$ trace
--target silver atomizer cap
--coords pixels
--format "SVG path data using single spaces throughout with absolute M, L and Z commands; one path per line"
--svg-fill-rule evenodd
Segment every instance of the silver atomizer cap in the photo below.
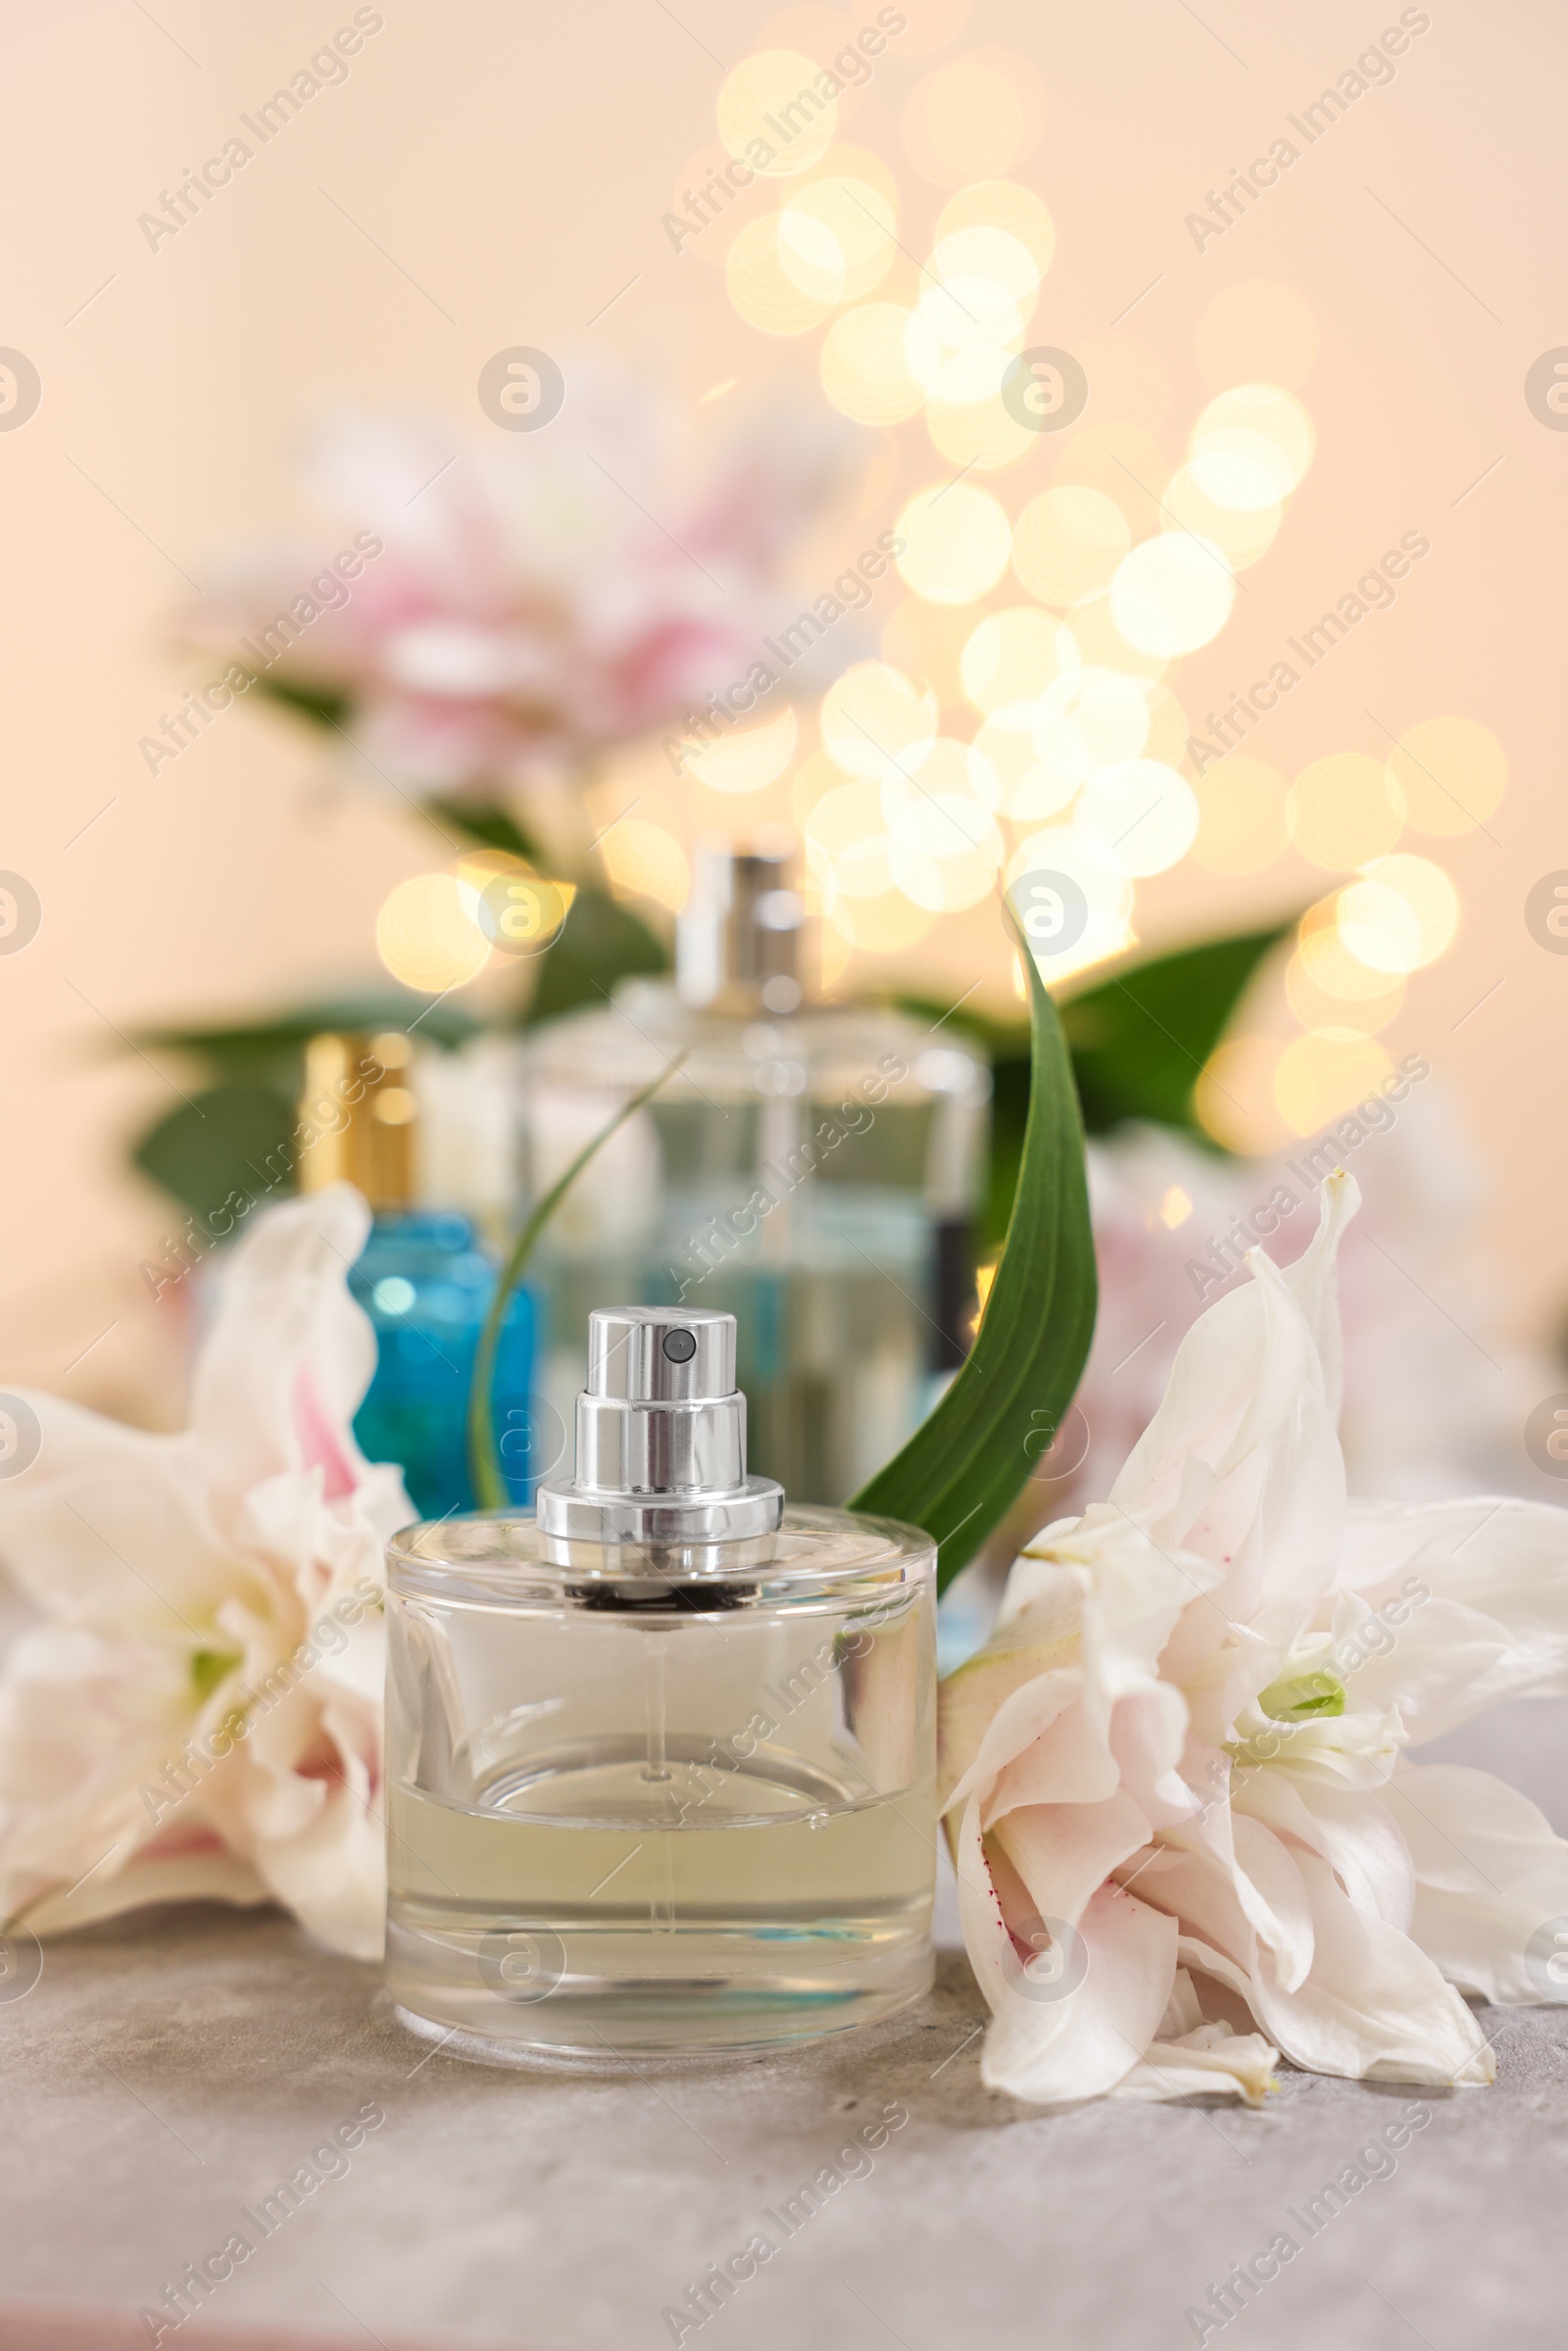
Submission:
M 589 1320 L 588 1381 L 576 1403 L 576 1469 L 572 1481 L 542 1483 L 537 1492 L 537 1519 L 542 1536 L 573 1543 L 703 1546 L 769 1536 L 780 1524 L 785 1495 L 777 1482 L 746 1474 L 746 1399 L 736 1385 L 736 1321 L 729 1313 L 674 1307 L 630 1306 L 594 1311 Z

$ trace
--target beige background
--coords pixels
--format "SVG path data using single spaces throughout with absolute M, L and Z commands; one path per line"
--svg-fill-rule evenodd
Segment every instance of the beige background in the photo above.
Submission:
M 121 1053 L 117 1027 L 261 1009 L 326 983 L 373 978 L 372 916 L 392 882 L 440 860 L 417 820 L 332 773 L 313 741 L 265 714 L 235 710 L 154 781 L 135 747 L 191 673 L 172 644 L 172 618 L 206 563 L 232 540 L 310 519 L 290 471 L 290 444 L 326 403 L 415 400 L 480 433 L 474 379 L 493 350 L 518 341 L 615 353 L 688 400 L 729 375 L 736 391 L 699 415 L 714 431 L 784 387 L 816 402 L 815 336 L 775 343 L 733 316 L 718 272 L 659 229 L 685 160 L 711 140 L 720 68 L 780 34 L 766 8 L 707 0 L 387 6 L 346 85 L 324 91 L 181 235 L 150 253 L 136 219 L 353 14 L 315 0 L 245 10 L 182 0 L 12 11 L 1 155 L 12 232 L 0 340 L 33 359 L 45 387 L 37 416 L 0 442 L 8 693 L 0 863 L 30 878 L 45 906 L 39 937 L 0 964 L 0 1360 L 6 1373 L 127 1408 L 171 1350 L 134 1269 L 166 1227 L 162 1201 L 122 1170 L 122 1138 L 191 1074 Z M 1169 387 L 1163 438 L 1175 456 L 1206 392 L 1193 356 L 1198 320 L 1223 286 L 1259 275 L 1298 286 L 1318 314 L 1322 352 L 1302 390 L 1319 431 L 1316 464 L 1222 638 L 1184 665 L 1177 690 L 1191 712 L 1250 679 L 1406 529 L 1428 534 L 1433 555 L 1274 715 L 1257 750 L 1289 774 L 1327 751 L 1378 748 L 1370 710 L 1393 731 L 1449 710 L 1484 721 L 1507 748 L 1513 780 L 1490 832 L 1431 847 L 1461 886 L 1464 921 L 1452 952 L 1412 983 L 1390 1048 L 1424 1052 L 1459 1102 L 1490 1171 L 1492 1231 L 1523 1328 L 1551 1324 L 1568 1290 L 1561 1034 L 1568 965 L 1529 938 L 1521 909 L 1534 880 L 1568 861 L 1558 734 L 1567 438 L 1538 424 L 1522 398 L 1529 363 L 1568 336 L 1560 247 L 1565 23 L 1540 0 L 1431 5 L 1432 29 L 1241 224 L 1198 254 L 1182 218 L 1398 15 L 1379 0 L 1336 0 L 1308 11 L 1118 0 L 1095 9 L 979 0 L 941 57 L 1002 46 L 1033 61 L 1050 99 L 1045 137 L 1018 171 L 1052 207 L 1058 242 L 1036 326 L 1068 347 L 1097 336 L 1156 277 L 1116 339 L 1130 378 Z M 1140 888 L 1139 928 L 1154 941 L 1302 903 L 1323 881 L 1288 860 L 1253 882 L 1225 882 L 1188 867 Z M 901 158 L 899 114 L 930 59 L 910 36 L 894 44 L 843 128 L 895 163 L 917 245 L 943 201 Z M 1006 988 L 992 916 L 945 924 L 919 951 L 920 975 Z M 880 522 L 942 465 L 911 424 L 868 493 Z M 848 512 L 801 562 L 803 584 L 828 577 L 866 541 L 867 516 Z M 1051 447 L 993 483 L 1012 511 L 1050 478 Z

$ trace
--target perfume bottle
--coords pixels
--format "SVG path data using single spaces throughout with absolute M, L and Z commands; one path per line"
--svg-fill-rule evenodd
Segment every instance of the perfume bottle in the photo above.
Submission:
M 746 1399 L 736 1387 L 736 1323 L 729 1313 L 631 1306 L 592 1315 L 587 1388 L 576 1400 L 576 1478 L 540 1485 L 535 1515 L 472 1515 L 404 1530 L 388 1547 L 387 1810 L 389 1890 L 386 1981 L 406 2023 L 432 2037 L 464 2034 L 471 2053 L 520 2062 L 736 2053 L 814 2039 L 893 2013 L 928 1985 L 935 1865 L 933 1545 L 922 1532 L 888 1520 L 786 1503 L 777 1483 L 746 1472 Z
M 417 1202 L 418 1128 L 414 1046 L 406 1035 L 395 1032 L 375 1036 L 326 1033 L 310 1041 L 302 1112 L 319 1139 L 300 1158 L 301 1185 L 309 1192 L 345 1177 L 363 1191 L 376 1214 L 365 1250 L 349 1274 L 350 1289 L 375 1327 L 376 1371 L 354 1424 L 356 1438 L 368 1458 L 400 1463 L 413 1503 L 424 1518 L 472 1507 L 475 1500 L 467 1459 L 466 1425 L 471 1374 L 479 1336 L 494 1295 L 497 1270 L 470 1217 L 454 1209 Z M 537 1470 L 541 1417 L 531 1394 L 537 1305 L 524 1288 L 509 1303 L 497 1351 L 491 1409 L 511 1499 L 527 1501 Z
M 780 857 L 706 852 L 678 932 L 676 980 L 623 982 L 612 1002 L 542 1025 L 529 1036 L 521 1070 L 527 1189 L 537 1198 L 633 1094 L 666 1071 L 662 1091 L 621 1128 L 582 1176 L 542 1241 L 536 1267 L 553 1336 L 538 1380 L 564 1430 L 583 1375 L 581 1336 L 590 1312 L 621 1296 L 736 1314 L 755 1460 L 798 1500 L 842 1503 L 910 1436 L 965 1352 L 973 1298 L 971 1232 L 987 1144 L 990 1069 L 952 1029 L 889 1009 L 812 1003 L 801 979 L 804 907 Z

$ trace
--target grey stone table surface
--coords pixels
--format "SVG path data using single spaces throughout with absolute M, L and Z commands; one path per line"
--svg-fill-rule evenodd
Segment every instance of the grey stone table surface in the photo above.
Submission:
M 168 2342 L 217 2341 L 224 2328 L 269 2320 L 344 2341 L 630 2351 L 674 2339 L 662 2309 L 747 2239 L 863 2125 L 892 2105 L 909 2119 L 700 2330 L 705 2350 L 796 2346 L 1106 2345 L 1146 2351 L 1198 2339 L 1185 2309 L 1272 2237 L 1383 2127 L 1405 2113 L 1417 2093 L 1286 2074 L 1264 2111 L 1107 2103 L 1045 2115 L 987 2092 L 978 2081 L 977 1997 L 961 1954 L 944 1954 L 936 1989 L 904 2029 L 721 2072 L 582 2078 L 481 2069 L 412 2039 L 377 2002 L 374 1970 L 319 1952 L 282 1916 L 191 1906 L 106 1925 L 51 1946 L 35 1990 L 0 2011 L 5 2089 L 0 2229 L 5 2296 L 136 2311 L 212 2251 L 345 2121 L 379 2107 L 386 2119 Z M 1350 2350 L 1562 2342 L 1568 2155 L 1568 2011 L 1485 2012 L 1499 2056 L 1493 2089 L 1425 2096 L 1426 2126 L 1223 2333 Z
M 795 2351 L 798 2345 L 1160 2350 L 1199 2339 L 1186 2311 L 1272 2238 L 1357 2152 L 1418 2098 L 1427 2119 L 1383 2176 L 1337 2212 L 1243 2312 L 1204 2339 L 1381 2351 L 1563 2343 L 1568 2193 L 1568 2010 L 1482 2011 L 1500 2065 L 1493 2089 L 1426 2094 L 1284 2073 L 1263 2111 L 1108 2102 L 1045 2114 L 985 2091 L 978 2075 L 980 2002 L 961 1950 L 943 1949 L 935 1991 L 906 2020 L 874 2033 L 723 2071 L 568 2076 L 479 2068 L 411 2037 L 385 2010 L 375 1969 L 321 1952 L 282 1914 L 193 1905 L 130 1916 L 47 1944 L 42 1974 L 26 1996 L 0 2002 L 0 2304 L 80 2304 L 132 2317 L 224 2241 L 290 2172 L 367 2106 L 386 2118 L 166 2343 L 185 2350 L 266 2323 L 319 2342 L 543 2351 L 652 2351 L 675 2338 L 662 2314 L 889 2105 L 908 2119 L 698 2331 L 703 2351 Z M 1467 1759 L 1500 1764 L 1541 1798 L 1561 1788 L 1562 1715 L 1477 1736 Z M 0 2346 L 42 2339 L 8 2327 L 0 2308 Z

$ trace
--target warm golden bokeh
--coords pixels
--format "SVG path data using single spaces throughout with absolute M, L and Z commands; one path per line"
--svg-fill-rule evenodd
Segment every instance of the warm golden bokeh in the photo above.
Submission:
M 906 357 L 906 334 L 912 313 L 899 304 L 879 300 L 843 312 L 833 322 L 821 345 L 820 371 L 823 389 L 835 408 L 858 422 L 876 426 L 896 423 L 917 412 L 925 404 L 925 386 L 911 373 Z
M 1010 552 L 1010 531 L 1005 511 L 994 496 L 969 482 L 954 480 L 918 493 L 906 507 L 896 527 L 906 544 L 897 565 L 905 583 L 929 602 L 947 605 L 969 604 L 993 587 L 1005 569 Z
M 1215 638 L 1231 614 L 1236 593 L 1234 576 L 1218 550 L 1185 530 L 1171 530 L 1134 546 L 1118 567 L 1109 593 L 1110 614 L 1119 633 L 1137 649 L 1164 661 L 1196 651 Z
M 1045 125 L 1046 96 L 1039 74 L 1024 59 L 1000 52 L 981 52 L 955 60 L 923 77 L 905 106 L 903 124 L 906 151 L 918 171 L 940 185 L 956 188 L 981 177 L 1004 175 L 1032 152 Z
M 880 778 L 893 769 L 911 774 L 926 761 L 937 734 L 938 709 L 935 696 L 918 688 L 905 673 L 885 661 L 870 661 L 852 665 L 837 679 L 824 698 L 821 712 L 822 744 L 830 759 L 849 775 Z
M 1020 583 L 1043 603 L 1064 609 L 1106 592 L 1131 545 L 1131 531 L 1125 510 L 1102 491 L 1081 484 L 1064 484 L 1036 495 L 1022 510 L 1013 530 L 1012 564 Z
M 1274 1093 L 1279 1111 L 1298 1136 L 1310 1135 L 1376 1092 L 1393 1070 L 1387 1050 L 1373 1037 L 1346 1026 L 1304 1032 L 1286 1044 L 1274 1070 Z
M 1507 759 L 1498 741 L 1485 726 L 1467 718 L 1450 716 L 1428 719 L 1406 730 L 1389 757 L 1389 765 L 1401 790 L 1411 829 L 1432 836 L 1453 836 L 1484 826 L 1502 799 L 1508 776 Z
M 452 873 L 427 871 L 398 884 L 383 903 L 375 923 L 376 948 L 383 964 L 394 979 L 420 993 L 440 996 L 476 978 L 489 960 L 492 946 L 478 923 L 478 894 Z
M 831 144 L 837 123 L 837 102 L 822 100 L 812 87 L 821 70 L 816 62 L 798 51 L 781 49 L 758 53 L 737 64 L 719 90 L 716 109 L 719 137 L 731 157 L 744 159 L 755 171 L 772 177 L 792 177 L 808 171 Z
M 1409 854 L 1375 857 L 1363 867 L 1363 878 L 1348 887 L 1339 900 L 1338 917 L 1341 933 L 1351 955 L 1375 972 L 1403 975 L 1432 962 L 1447 949 L 1458 925 L 1459 897 L 1446 872 L 1429 860 Z
M 1312 762 L 1294 782 L 1287 803 L 1287 821 L 1294 846 L 1310 863 L 1333 870 L 1354 868 L 1394 848 L 1404 825 L 1405 800 L 1392 769 L 1380 759 L 1359 753 L 1338 753 Z
M 806 333 L 821 323 L 834 306 L 834 297 L 806 292 L 786 267 L 780 238 L 781 215 L 768 212 L 747 223 L 732 239 L 725 262 L 725 278 L 730 299 L 739 316 L 762 332 L 781 337 Z

